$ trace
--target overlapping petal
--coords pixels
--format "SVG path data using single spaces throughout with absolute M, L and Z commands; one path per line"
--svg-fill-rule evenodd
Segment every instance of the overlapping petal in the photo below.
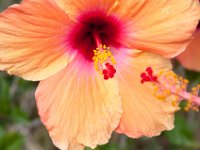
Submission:
M 122 18 L 130 20 L 128 24 L 129 35 L 127 41 L 130 46 L 131 47 L 143 50 L 144 51 L 149 51 L 155 53 L 160 54 L 166 57 L 173 57 L 177 55 L 183 51 L 187 45 L 193 33 L 200 18 L 200 8 L 198 0 L 178 0 L 180 1 L 174 0 L 136 0 L 134 1 L 130 0 L 126 0 L 119 3 L 119 7 L 120 8 L 116 9 L 117 15 L 121 16 Z
M 185 67 L 192 70 L 199 71 L 200 71 L 200 31 L 198 31 L 194 34 L 194 38 L 188 46 L 186 50 L 184 52 L 177 56 L 177 60 Z
M 73 53 L 67 49 L 65 40 L 66 38 L 65 36 L 69 26 L 72 22 L 63 10 L 62 10 L 56 5 L 54 1 L 50 0 L 24 0 L 21 4 L 17 4 L 10 7 L 6 10 L 0 14 L 0 70 L 4 70 L 11 74 L 17 75 L 29 80 L 41 80 L 52 75 L 56 73 L 65 67 L 71 60 L 75 54 L 71 54 Z
M 122 109 L 117 82 L 114 78 L 106 82 L 97 72 L 93 70 L 93 65 L 85 61 L 81 58 L 76 57 L 66 68 L 57 74 L 45 80 L 41 81 L 38 88 L 36 92 L 37 105 L 39 110 L 39 114 L 44 124 L 47 128 L 52 139 L 55 145 L 62 149 L 66 150 L 68 148 L 68 150 L 74 150 L 68 147 L 73 142 L 85 145 L 94 148 L 98 144 L 105 144 L 111 136 L 112 131 L 116 128 L 119 123 L 121 117 Z
M 143 136 L 147 136 L 149 137 L 159 135 L 161 131 L 165 130 L 169 130 L 173 128 L 173 117 L 174 113 L 177 108 L 173 107 L 171 103 L 159 101 L 156 97 L 153 96 L 153 87 L 151 83 L 147 83 L 143 84 L 140 83 L 141 80 L 140 75 L 147 67 L 152 67 L 155 71 L 166 70 L 170 70 L 171 66 L 169 60 L 165 59 L 158 55 L 147 53 L 141 52 L 132 52 L 124 54 L 117 58 L 118 63 L 117 68 L 118 73 L 116 77 L 119 83 L 121 98 L 122 96 L 123 110 L 123 114 L 120 123 L 118 127 L 117 132 L 125 134 L 133 138 L 137 138 Z
M 79 15 L 83 13 L 88 13 L 86 12 L 92 11 L 101 10 L 108 14 L 112 12 L 112 10 L 118 2 L 117 0 L 75 0 L 77 1 L 71 0 L 56 0 L 57 4 L 73 19 L 76 20 Z

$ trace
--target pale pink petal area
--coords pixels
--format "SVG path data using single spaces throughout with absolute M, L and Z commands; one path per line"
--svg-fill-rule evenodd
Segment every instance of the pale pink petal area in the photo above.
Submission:
M 62 149 L 67 149 L 73 140 L 77 143 L 94 148 L 99 144 L 103 144 L 107 143 L 110 137 L 112 132 L 118 125 L 121 117 L 122 109 L 121 98 L 119 95 L 118 85 L 116 80 L 112 79 L 107 81 L 94 70 L 93 69 L 93 64 L 89 62 L 85 61 L 81 61 L 81 59 L 76 57 L 66 68 L 57 74 L 45 80 L 41 81 L 37 89 L 36 94 L 37 105 L 41 119 L 45 126 L 46 126 L 53 141 L 56 146 Z
M 33 80 L 41 80 L 46 78 L 56 73 L 61 70 L 72 60 L 76 52 L 69 51 L 66 46 L 66 34 L 69 27 L 72 21 L 68 17 L 63 10 L 62 10 L 56 5 L 54 1 L 50 0 L 24 0 L 21 4 L 17 4 L 10 7 L 6 10 L 0 14 L 0 70 L 6 71 L 10 74 L 12 74 L 23 77 L 24 79 Z
M 119 125 L 116 131 L 120 133 L 123 133 L 133 138 L 137 138 L 142 136 L 146 136 L 150 137 L 159 135 L 163 130 L 169 130 L 173 128 L 174 113 L 177 108 L 173 107 L 170 102 L 162 102 L 156 98 L 153 94 L 154 90 L 152 84 L 153 83 L 149 83 L 141 84 L 141 79 L 140 74 L 145 71 L 146 67 L 152 67 L 157 73 L 161 70 L 171 70 L 171 65 L 169 60 L 165 59 L 158 55 L 149 53 L 138 52 L 134 52 L 128 51 L 131 53 L 127 53 L 122 56 L 117 58 L 117 75 L 116 77 L 119 83 L 120 90 L 120 94 L 122 98 L 123 108 L 123 114 Z
M 198 31 L 194 34 L 194 38 L 188 46 L 186 50 L 182 53 L 176 57 L 179 62 L 185 67 L 188 69 L 196 71 L 200 71 L 200 31 Z
M 125 39 L 130 48 L 134 48 L 163 55 L 164 56 L 169 58 L 173 57 L 177 55 L 183 51 L 187 45 L 195 29 L 200 18 L 200 11 L 199 2 L 196 0 L 133 0 L 123 0 L 117 4 L 119 5 L 113 11 L 119 16 L 123 19 L 128 20 L 127 29 L 127 35 L 128 35 Z

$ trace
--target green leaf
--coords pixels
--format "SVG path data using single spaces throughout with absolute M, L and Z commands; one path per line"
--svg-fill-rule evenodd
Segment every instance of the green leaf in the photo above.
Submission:
M 9 133 L 5 134 L 5 136 L 1 137 L 0 138 L 0 149 L 3 150 L 21 150 L 22 148 L 23 142 L 24 142 L 23 138 L 20 134 L 16 133 Z
M 195 140 L 194 135 L 193 137 L 194 130 L 188 123 L 185 118 L 179 115 L 177 115 L 175 121 L 175 128 L 171 131 L 165 132 L 165 135 L 170 143 L 171 144 L 175 146 L 183 147 L 194 148 L 200 147 L 199 143 L 196 141 Z
M 9 90 L 9 84 L 7 80 L 3 78 L 1 78 L 0 81 L 0 117 L 5 114 L 8 114 L 10 110 L 10 98 L 9 93 L 10 95 Z
M 12 120 L 16 123 L 25 123 L 29 121 L 28 114 L 27 114 L 23 111 L 19 108 L 21 107 L 16 106 L 14 108 L 13 106 L 11 110 L 11 114 Z
M 5 134 L 5 130 L 1 125 L 0 128 L 0 138 Z

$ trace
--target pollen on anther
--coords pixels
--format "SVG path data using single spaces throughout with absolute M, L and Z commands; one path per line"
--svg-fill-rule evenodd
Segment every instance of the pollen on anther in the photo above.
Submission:
M 109 78 L 113 78 L 116 72 L 116 69 L 114 68 L 114 64 L 116 64 L 116 62 L 113 55 L 112 54 L 109 47 L 106 47 L 106 45 L 100 45 L 100 47 L 95 49 L 94 51 L 93 49 L 94 55 L 92 59 L 94 63 L 94 67 L 99 74 L 103 74 L 105 80 L 108 80 Z

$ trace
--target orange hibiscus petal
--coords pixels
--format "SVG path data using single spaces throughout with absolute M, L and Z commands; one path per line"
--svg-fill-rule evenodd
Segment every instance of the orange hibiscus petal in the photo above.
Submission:
M 115 6 L 118 2 L 117 0 L 75 0 L 77 1 L 71 0 L 56 0 L 56 2 L 69 16 L 73 19 L 77 19 L 77 15 L 78 16 L 81 14 L 79 13 L 84 13 L 90 11 L 101 10 L 107 12 L 105 13 L 110 13 Z
M 127 25 L 128 35 L 126 38 L 127 44 L 129 47 L 143 50 L 144 51 L 149 51 L 155 53 L 160 54 L 166 57 L 173 57 L 177 55 L 183 51 L 188 43 L 193 33 L 200 18 L 200 11 L 199 2 L 196 0 L 161 0 L 157 1 L 153 0 L 125 0 L 127 1 L 122 1 L 118 3 L 119 6 L 115 8 L 115 12 L 119 16 L 124 19 L 129 20 Z
M 17 4 L 10 7 L 6 10 L 0 14 L 0 70 L 8 71 L 8 73 L 17 75 L 29 80 L 41 80 L 46 78 L 56 73 L 65 67 L 71 60 L 75 56 L 66 47 L 65 39 L 66 31 L 69 26 L 71 21 L 68 17 L 53 1 L 49 0 L 24 0 L 21 4 Z
M 66 68 L 57 74 L 45 80 L 41 81 L 37 89 L 36 94 L 37 104 L 40 116 L 42 121 L 47 128 L 52 139 L 55 145 L 62 149 L 67 149 L 67 145 L 69 145 L 74 140 L 78 143 L 94 148 L 98 144 L 105 144 L 111 136 L 112 131 L 116 128 L 119 123 L 122 111 L 121 100 L 119 94 L 117 82 L 113 79 L 106 82 L 97 72 L 93 70 L 93 64 L 86 61 L 82 61 L 76 57 Z
M 130 53 L 123 56 L 117 59 L 118 64 L 117 69 L 118 70 L 117 79 L 119 83 L 121 98 L 122 96 L 123 110 L 123 114 L 119 125 L 116 131 L 120 133 L 123 133 L 133 138 L 137 138 L 142 136 L 146 136 L 150 137 L 154 136 L 159 135 L 161 131 L 165 130 L 169 130 L 173 128 L 173 118 L 174 120 L 173 114 L 177 108 L 172 107 L 171 103 L 159 101 L 156 97 L 153 96 L 153 89 L 152 85 L 147 83 L 143 84 L 140 83 L 141 80 L 140 75 L 147 67 L 151 67 L 155 70 L 158 71 L 162 69 L 167 69 L 167 70 L 171 69 L 170 61 L 159 56 L 154 54 L 139 52 L 133 55 Z
M 185 51 L 178 56 L 177 55 L 177 60 L 185 67 L 192 70 L 199 71 L 200 71 L 200 31 L 198 31 L 194 34 L 194 38 L 189 45 Z

